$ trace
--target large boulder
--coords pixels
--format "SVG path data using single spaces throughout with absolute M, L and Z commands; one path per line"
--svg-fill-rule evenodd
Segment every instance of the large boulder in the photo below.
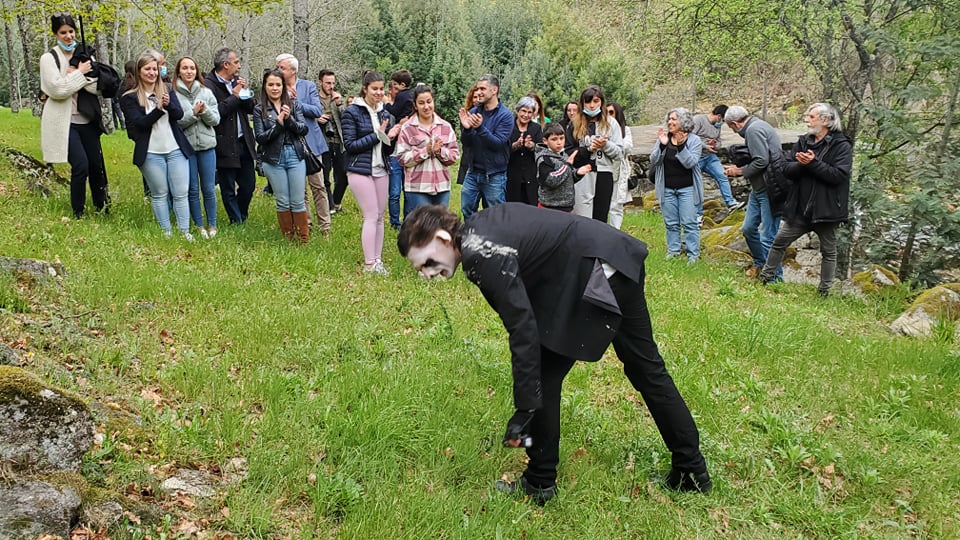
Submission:
M 0 480 L 0 540 L 34 540 L 41 535 L 51 535 L 69 539 L 72 524 L 76 522 L 82 498 L 75 488 L 67 485 L 60 485 L 42 480 L 17 479 L 12 482 Z
M 89 409 L 79 398 L 48 386 L 35 376 L 20 368 L 9 366 L 0 366 L 0 461 L 11 463 L 15 471 L 79 471 L 82 456 L 92 445 L 94 433 L 94 423 Z
M 933 329 L 936 325 L 938 318 L 954 323 L 960 319 L 960 283 L 949 283 L 926 290 L 914 301 L 910 308 L 906 311 L 891 324 L 891 330 L 898 333 L 914 337 L 925 337 L 931 335 Z
M 894 273 L 888 269 L 878 265 L 874 265 L 869 268 L 854 275 L 851 280 L 851 285 L 855 293 L 859 296 L 877 292 L 884 288 L 890 287 L 894 287 L 900 284 L 900 281 Z

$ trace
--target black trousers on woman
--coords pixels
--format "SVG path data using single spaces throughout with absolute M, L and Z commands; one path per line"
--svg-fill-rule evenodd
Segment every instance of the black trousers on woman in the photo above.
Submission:
M 607 223 L 613 193 L 614 181 L 612 172 L 606 171 L 597 171 L 596 178 L 593 203 L 593 211 L 592 218 Z
M 93 203 L 97 210 L 104 210 L 108 202 L 107 187 L 107 181 L 100 139 L 101 132 L 96 124 L 70 124 L 68 151 L 68 161 L 71 166 L 71 180 L 70 185 L 71 205 L 74 216 L 78 218 L 83 216 L 86 198 L 86 187 L 88 179 Z
M 639 284 L 617 272 L 608 280 L 623 314 L 622 323 L 612 343 L 619 359 L 623 363 L 625 375 L 644 400 L 672 457 L 672 467 L 685 472 L 701 473 L 706 471 L 706 464 L 699 447 L 699 434 L 691 414 L 668 372 L 653 337 L 652 328 L 644 293 L 643 274 Z M 527 449 L 529 461 L 524 477 L 533 487 L 546 488 L 555 485 L 559 458 L 560 420 L 560 394 L 563 380 L 576 361 L 541 347 L 541 376 L 542 408 L 536 411 L 529 430 L 534 446 Z

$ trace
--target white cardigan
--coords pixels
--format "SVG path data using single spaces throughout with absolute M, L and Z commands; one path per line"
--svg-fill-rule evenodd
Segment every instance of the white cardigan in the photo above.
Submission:
M 56 46 L 53 53 L 49 51 L 41 56 L 39 63 L 41 90 L 49 97 L 44 104 L 41 121 L 41 147 L 44 161 L 48 163 L 63 163 L 68 161 L 69 132 L 73 107 L 72 103 L 75 94 L 85 88 L 92 93 L 97 93 L 97 80 L 85 77 L 79 70 L 66 74 L 70 62 Z M 52 54 L 59 54 L 60 65 L 59 70 Z

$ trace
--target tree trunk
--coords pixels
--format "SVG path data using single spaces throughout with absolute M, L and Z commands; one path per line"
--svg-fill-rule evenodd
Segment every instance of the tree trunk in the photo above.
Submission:
M 293 55 L 299 60 L 299 73 L 300 78 L 311 80 L 310 71 L 310 59 L 309 55 L 311 40 L 310 35 L 311 25 L 308 13 L 308 4 L 307 0 L 293 0 L 292 5 L 293 27 Z
M 7 17 L 5 2 L 3 11 L 4 19 L 5 43 L 9 70 L 10 104 L 11 113 L 19 113 L 20 107 L 20 91 L 19 70 L 15 60 L 16 57 L 14 49 L 13 27 L 10 22 L 11 18 Z
M 30 29 L 26 17 L 22 14 L 17 14 L 17 23 L 21 39 L 21 45 L 23 52 L 23 58 L 24 68 L 26 75 L 26 85 L 28 89 L 27 93 L 34 116 L 39 116 L 41 111 L 40 103 L 38 98 L 39 90 L 39 68 L 34 66 L 33 61 L 34 57 L 34 52 L 30 46 L 33 40 L 33 33 Z

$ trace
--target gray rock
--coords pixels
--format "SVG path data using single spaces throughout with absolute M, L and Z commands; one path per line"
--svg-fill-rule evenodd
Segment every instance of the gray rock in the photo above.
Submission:
M 0 461 L 6 461 L 14 465 L 15 470 L 47 471 L 79 471 L 81 456 L 90 448 L 93 441 L 94 425 L 89 409 L 80 399 L 45 385 L 39 378 L 20 368 L 0 365 Z
M 215 487 L 219 482 L 212 474 L 202 471 L 190 469 L 179 469 L 175 475 L 165 480 L 161 485 L 161 489 L 174 495 L 183 494 L 206 498 L 213 497 L 216 493 Z
M 123 509 L 120 504 L 114 501 L 106 501 L 101 503 L 89 506 L 85 504 L 82 511 L 82 522 L 95 531 L 108 529 L 123 516 Z
M 20 366 L 20 356 L 19 352 L 4 343 L 0 343 L 0 365 Z
M 910 308 L 894 321 L 890 327 L 893 332 L 917 338 L 930 336 L 937 324 L 938 319 L 943 318 L 955 323 L 960 312 L 960 284 L 953 283 L 942 285 L 929 289 L 920 295 L 913 303 Z M 960 324 L 954 327 L 955 334 L 960 334 Z
M 25 274 L 39 281 L 49 281 L 65 275 L 65 270 L 62 264 L 58 263 L 52 263 L 47 261 L 31 259 L 4 257 L 0 256 L 0 269 L 9 272 Z
M 72 487 L 57 487 L 45 481 L 25 480 L 18 480 L 11 483 L 0 482 L 0 538 L 7 540 L 35 540 L 39 535 L 46 534 L 69 538 L 71 524 L 76 520 L 81 502 L 79 494 Z

